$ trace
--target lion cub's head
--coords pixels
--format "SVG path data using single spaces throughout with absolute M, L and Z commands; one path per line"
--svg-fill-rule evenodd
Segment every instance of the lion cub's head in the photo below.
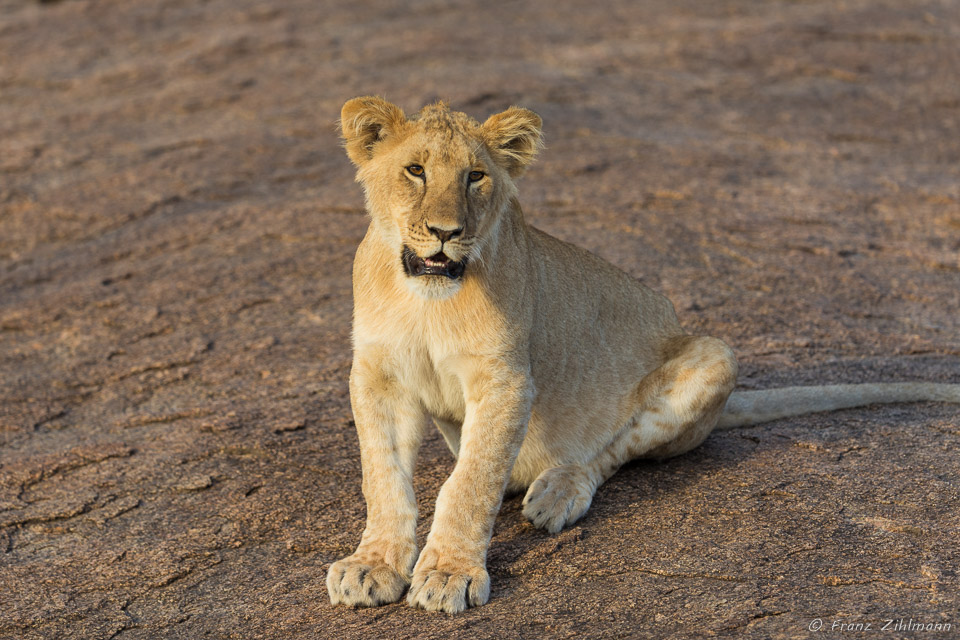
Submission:
M 469 275 L 472 262 L 482 261 L 495 242 L 503 210 L 516 192 L 513 181 L 535 157 L 541 141 L 541 117 L 528 110 L 514 107 L 493 116 L 481 124 L 463 113 L 451 111 L 443 103 L 427 106 L 409 119 L 398 106 L 376 97 L 362 97 L 349 100 L 342 108 L 341 125 L 347 153 L 358 169 L 357 179 L 363 186 L 369 210 L 378 233 L 396 252 L 396 268 L 403 271 L 405 283 L 415 292 L 427 298 L 445 298 L 458 291 L 463 278 Z

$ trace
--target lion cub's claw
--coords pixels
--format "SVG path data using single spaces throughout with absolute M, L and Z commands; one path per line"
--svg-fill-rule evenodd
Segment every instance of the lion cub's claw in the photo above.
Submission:
M 557 533 L 564 527 L 572 524 L 585 514 L 591 504 L 594 491 L 592 484 L 581 467 L 574 465 L 566 465 L 549 469 L 540 474 L 529 488 L 523 501 L 523 513 L 536 527 L 545 529 L 551 533 Z
M 328 571 L 326 583 L 332 605 L 343 604 L 351 606 L 377 606 L 399 601 L 409 581 L 393 568 L 386 564 L 369 565 L 347 558 L 333 564 Z
M 482 568 L 476 568 L 463 572 L 450 572 L 434 569 L 415 572 L 407 597 L 407 602 L 411 606 L 433 611 L 441 611 L 449 613 L 460 613 L 469 606 L 481 606 L 489 600 L 490 582 L 488 573 Z

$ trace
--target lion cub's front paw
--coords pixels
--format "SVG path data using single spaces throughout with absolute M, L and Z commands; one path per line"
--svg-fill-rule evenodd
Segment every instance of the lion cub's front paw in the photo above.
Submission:
M 572 524 L 585 514 L 591 503 L 594 492 L 594 487 L 581 467 L 574 465 L 566 465 L 548 469 L 540 474 L 529 488 L 523 501 L 523 513 L 536 527 L 545 529 L 551 533 L 557 533 L 565 526 Z
M 370 565 L 348 558 L 333 563 L 328 572 L 326 583 L 332 605 L 343 604 L 354 606 L 377 606 L 399 601 L 409 581 L 393 568 L 384 563 Z
M 434 611 L 443 611 L 449 613 L 460 613 L 469 606 L 480 606 L 488 602 L 490 590 L 490 580 L 487 571 L 481 566 L 452 566 L 448 563 L 438 562 L 435 555 L 426 562 L 423 556 L 414 571 L 413 578 L 407 597 L 408 605 Z

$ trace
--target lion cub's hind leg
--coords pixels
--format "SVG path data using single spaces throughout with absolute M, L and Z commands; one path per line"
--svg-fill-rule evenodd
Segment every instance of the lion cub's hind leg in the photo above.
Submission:
M 665 459 L 691 450 L 703 442 L 716 425 L 727 399 L 735 386 L 738 368 L 732 349 L 722 341 L 711 337 L 683 336 L 673 339 L 667 346 L 668 360 L 645 378 L 638 387 L 638 410 L 634 427 L 624 434 L 624 446 L 627 457 L 622 463 L 635 458 Z
M 531 485 L 524 499 L 524 514 L 536 526 L 555 533 L 579 519 L 587 511 L 597 488 L 627 461 L 642 457 L 663 459 L 689 451 L 701 443 L 715 426 L 726 401 L 734 386 L 738 367 L 731 349 L 720 340 L 708 337 L 681 336 L 673 339 L 666 346 L 664 363 L 644 378 L 636 389 L 636 412 L 596 457 L 585 465 L 570 464 L 551 468 L 541 473 Z

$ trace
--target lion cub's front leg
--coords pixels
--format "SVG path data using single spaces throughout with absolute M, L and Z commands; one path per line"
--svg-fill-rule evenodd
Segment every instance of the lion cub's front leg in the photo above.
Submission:
M 532 383 L 527 374 L 505 369 L 501 363 L 484 362 L 469 368 L 477 374 L 464 378 L 467 410 L 455 469 L 441 489 L 437 501 L 434 522 L 426 544 L 415 567 L 407 599 L 409 605 L 456 614 L 467 607 L 485 604 L 489 598 L 490 582 L 486 567 L 486 556 L 494 522 L 500 507 L 505 487 L 525 434 L 532 401 Z
M 352 555 L 333 564 L 328 572 L 327 585 L 331 602 L 357 606 L 374 606 L 399 601 L 409 583 L 411 571 L 417 552 L 415 534 L 417 511 L 412 482 L 412 476 L 425 418 L 419 404 L 402 389 L 394 375 L 379 364 L 384 360 L 375 351 L 367 350 L 356 355 L 350 378 L 351 400 L 361 448 L 362 486 L 367 508 L 367 523 L 357 550 Z

